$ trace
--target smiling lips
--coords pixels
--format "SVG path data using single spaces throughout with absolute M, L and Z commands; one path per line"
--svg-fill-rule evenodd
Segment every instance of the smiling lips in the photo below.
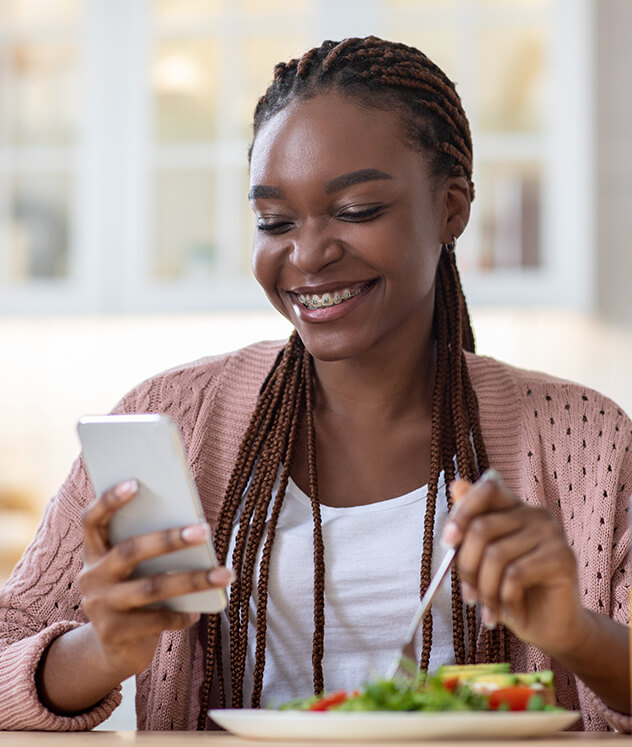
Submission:
M 347 288 L 340 292 L 319 294 L 303 295 L 298 295 L 298 300 L 307 308 L 311 310 L 333 306 L 341 303 L 360 293 L 360 289 L 352 291 Z
M 295 293 L 298 300 L 303 306 L 309 310 L 313 310 L 331 307 L 342 303 L 361 293 L 367 286 L 365 283 L 362 287 L 345 287 L 320 294 L 312 293 Z

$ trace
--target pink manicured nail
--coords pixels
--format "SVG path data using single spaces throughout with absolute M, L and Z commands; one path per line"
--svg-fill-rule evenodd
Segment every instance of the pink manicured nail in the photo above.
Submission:
M 452 521 L 447 521 L 443 530 L 441 538 L 441 543 L 444 548 L 451 548 L 456 546 L 460 541 L 462 537 L 462 532 L 456 523 Z
M 135 494 L 138 490 L 138 484 L 137 480 L 133 479 L 121 483 L 115 486 L 114 491 L 115 496 L 120 500 L 124 500 L 130 497 Z
M 209 535 L 209 529 L 207 524 L 200 524 L 198 525 L 191 526 L 184 528 L 181 532 L 181 536 L 184 541 L 191 544 L 200 543 L 207 539 Z
M 462 582 L 462 591 L 463 597 L 466 602 L 467 606 L 475 606 L 477 602 L 476 594 L 472 586 L 466 582 Z
M 497 625 L 496 619 L 492 613 L 487 607 L 483 607 L 482 614 L 482 622 L 485 627 L 489 630 L 494 630 Z
M 234 573 L 231 569 L 223 568 L 215 568 L 208 572 L 207 576 L 210 583 L 221 585 L 225 585 L 234 581 Z

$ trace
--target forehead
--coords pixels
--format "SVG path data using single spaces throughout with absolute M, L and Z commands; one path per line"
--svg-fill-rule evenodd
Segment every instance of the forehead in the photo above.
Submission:
M 402 122 L 397 114 L 383 109 L 363 107 L 353 100 L 331 91 L 312 98 L 294 101 L 271 118 L 260 130 L 253 145 L 251 161 L 251 184 L 273 184 L 279 181 L 311 175 L 343 173 L 365 168 L 395 168 L 419 157 L 418 153 L 405 143 L 402 133 Z

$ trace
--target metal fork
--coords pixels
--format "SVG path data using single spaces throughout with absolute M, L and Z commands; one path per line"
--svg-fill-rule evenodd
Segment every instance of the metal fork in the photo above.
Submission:
M 443 580 L 451 566 L 458 548 L 453 547 L 448 549 L 420 602 L 419 606 L 410 624 L 401 650 L 394 660 L 386 675 L 387 679 L 393 679 L 394 677 L 411 679 L 419 670 L 414 647 L 414 641 L 417 630 L 423 621 Z M 505 487 L 500 474 L 495 470 L 490 468 L 483 473 L 478 482 L 492 481 L 501 487 Z
M 408 628 L 401 650 L 394 660 L 387 674 L 387 679 L 397 678 L 412 678 L 419 669 L 414 646 L 415 635 L 429 609 L 436 594 L 456 555 L 456 548 L 450 548 L 445 554 L 437 571 L 431 581 Z

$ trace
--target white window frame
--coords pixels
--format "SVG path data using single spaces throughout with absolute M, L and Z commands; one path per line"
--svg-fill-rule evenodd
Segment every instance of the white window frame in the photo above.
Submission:
M 151 22 L 151 0 L 84 0 L 84 17 L 78 30 L 80 65 L 82 71 L 78 139 L 73 147 L 23 153 L 19 157 L 64 164 L 74 172 L 71 276 L 64 281 L 38 282 L 0 290 L 0 312 L 123 311 L 181 310 L 267 306 L 267 302 L 253 279 L 236 278 L 234 271 L 235 242 L 250 241 L 244 234 L 243 202 L 236 202 L 238 170 L 245 161 L 247 142 L 229 133 L 219 117 L 219 144 L 157 146 L 151 139 L 153 113 L 148 78 L 153 45 L 163 32 Z M 554 0 L 548 115 L 549 123 L 542 137 L 501 135 L 497 137 L 477 132 L 473 121 L 475 166 L 504 152 L 513 159 L 537 153 L 547 168 L 543 173 L 541 244 L 544 253 L 540 268 L 462 273 L 468 300 L 473 304 L 560 305 L 590 312 L 595 306 L 593 239 L 594 235 L 593 192 L 593 0 Z M 217 191 L 218 238 L 224 248 L 217 282 L 206 284 L 186 283 L 161 286 L 151 281 L 146 270 L 152 244 L 151 179 L 155 169 L 169 166 L 197 168 L 204 166 L 222 169 L 224 188 Z M 285 21 L 305 37 L 314 29 L 314 41 L 379 32 L 384 10 L 381 0 L 363 0 L 361 15 L 354 1 L 318 0 L 309 15 Z M 223 30 L 201 24 L 172 31 L 192 35 L 235 33 L 250 23 L 231 10 L 236 3 L 224 0 Z M 478 82 L 470 64 L 473 50 L 464 43 L 457 84 L 465 101 L 473 99 Z M 457 23 L 471 23 L 473 0 L 458 0 L 452 12 Z M 0 148 L 0 179 L 14 167 L 16 155 Z M 476 201 L 465 241 L 478 241 Z M 227 96 L 236 83 L 228 74 L 224 81 Z M 229 35 L 225 40 L 224 54 L 232 54 Z M 257 18 L 257 30 L 265 32 L 265 22 Z M 226 69 L 238 71 L 239 59 Z

